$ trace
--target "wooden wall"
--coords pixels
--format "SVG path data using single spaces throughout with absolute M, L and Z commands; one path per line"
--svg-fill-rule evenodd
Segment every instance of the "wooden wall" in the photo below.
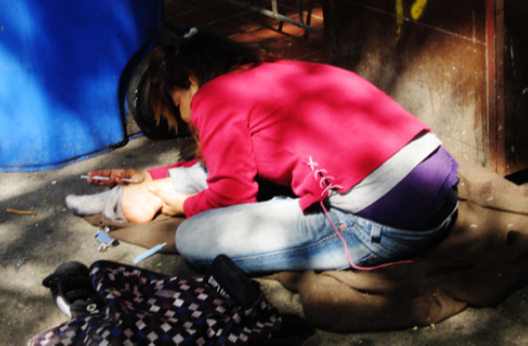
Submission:
M 504 77 L 504 84 L 498 87 L 503 88 L 505 100 L 504 105 L 504 125 L 505 129 L 504 142 L 504 173 L 509 174 L 528 167 L 528 0 L 510 0 L 504 2 L 504 53 L 503 69 Z M 502 154 L 499 149 L 498 156 Z
M 498 99 L 504 86 L 497 83 L 497 72 L 505 70 L 496 54 L 501 52 L 495 50 L 497 24 L 495 2 L 502 0 L 325 0 L 324 5 L 325 35 L 330 63 L 355 71 L 385 91 L 408 110 L 430 126 L 453 154 L 467 158 L 491 169 L 505 174 L 507 162 L 518 159 L 518 154 L 506 155 L 505 149 L 510 143 L 504 138 L 502 152 L 498 153 L 499 126 L 516 128 L 517 132 L 508 138 L 515 141 L 514 151 L 526 153 L 524 148 L 528 148 L 528 139 L 521 141 L 519 117 L 526 114 L 526 98 L 516 98 L 512 105 L 506 104 L 504 109 L 515 109 L 508 118 L 499 108 Z M 498 166 L 500 154 L 505 157 L 502 168 Z M 522 46 L 521 39 L 513 39 L 512 43 Z M 526 37 L 525 33 L 516 33 L 516 37 Z M 514 170 L 524 168 L 522 164 L 517 164 Z M 510 12 L 518 12 L 516 7 Z M 515 61 L 519 67 L 523 63 Z M 518 5 L 524 9 L 526 5 Z

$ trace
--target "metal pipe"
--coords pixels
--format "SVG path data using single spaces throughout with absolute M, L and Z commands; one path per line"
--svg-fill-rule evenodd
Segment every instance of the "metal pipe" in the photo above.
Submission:
M 273 13 L 272 11 L 266 10 L 255 6 L 249 5 L 243 2 L 236 0 L 222 0 L 235 5 L 252 10 L 259 13 L 276 19 L 282 21 L 298 26 L 310 32 L 323 36 L 324 34 L 324 30 L 319 29 L 308 26 L 283 15 Z

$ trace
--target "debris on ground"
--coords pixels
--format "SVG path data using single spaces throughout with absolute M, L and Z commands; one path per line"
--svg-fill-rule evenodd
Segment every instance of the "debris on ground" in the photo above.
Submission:
M 29 258 L 27 257 L 22 257 L 16 260 L 14 266 L 15 264 L 15 273 L 18 273 L 19 268 L 29 260 Z
M 24 210 L 18 210 L 10 208 L 7 208 L 6 211 L 12 213 L 19 214 L 30 215 L 34 215 L 36 216 L 41 215 L 37 212 Z

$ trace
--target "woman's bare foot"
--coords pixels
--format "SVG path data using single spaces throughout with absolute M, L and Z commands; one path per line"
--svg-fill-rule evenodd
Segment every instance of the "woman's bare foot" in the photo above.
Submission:
M 164 190 L 169 191 L 172 189 L 172 182 L 170 178 L 164 178 L 166 179 L 152 180 L 148 179 L 148 180 L 138 184 L 132 184 L 125 186 L 123 190 L 122 209 L 123 214 L 129 222 L 138 223 L 145 223 L 150 221 L 161 211 L 163 204 L 161 199 L 149 192 L 148 188 L 154 186 Z

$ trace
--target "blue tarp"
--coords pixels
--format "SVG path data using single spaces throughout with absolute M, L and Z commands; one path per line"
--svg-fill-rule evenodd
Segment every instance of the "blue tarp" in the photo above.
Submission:
M 56 168 L 110 150 L 127 142 L 123 110 L 124 93 L 123 88 L 127 81 L 125 71 L 130 68 L 131 59 L 158 42 L 162 38 L 163 0 L 18 0 L 0 2 L 0 171 L 32 171 Z

